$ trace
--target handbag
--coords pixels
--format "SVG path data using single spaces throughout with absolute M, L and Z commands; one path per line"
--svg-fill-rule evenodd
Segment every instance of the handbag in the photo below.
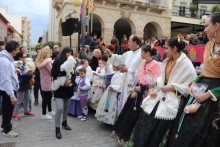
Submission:
M 29 82 L 32 87 L 35 83 L 35 79 L 33 77 Z

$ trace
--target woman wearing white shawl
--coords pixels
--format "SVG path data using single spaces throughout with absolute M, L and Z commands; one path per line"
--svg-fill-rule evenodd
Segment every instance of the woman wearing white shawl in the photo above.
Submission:
M 114 62 L 113 67 L 113 68 L 115 72 L 111 80 L 111 83 L 105 91 L 100 100 L 97 108 L 95 116 L 97 119 L 98 120 L 108 124 L 114 125 L 117 118 L 120 112 L 122 106 L 122 102 L 121 95 L 122 87 L 124 80 L 124 74 L 120 72 L 119 67 L 120 61 L 119 59 L 115 59 L 118 60 Z
M 187 98 L 187 103 L 180 108 L 177 118 L 171 129 L 166 147 L 171 147 L 220 147 L 220 84 L 220 13 L 214 13 L 208 17 L 205 22 L 205 26 L 206 26 L 204 31 L 207 35 L 210 40 L 206 45 L 204 55 L 204 61 L 203 59 L 204 66 L 202 72 L 190 85 L 190 95 L 188 100 Z
M 171 126 L 172 122 L 176 117 L 180 102 L 180 98 L 188 96 L 188 83 L 196 77 L 196 72 L 191 62 L 184 53 L 180 52 L 185 48 L 185 43 L 177 38 L 168 40 L 168 45 L 165 51 L 167 54 L 167 59 L 165 59 L 161 66 L 162 72 L 161 78 L 158 79 L 157 85 L 160 89 L 157 93 L 156 90 L 152 90 L 148 96 L 143 100 L 142 105 L 142 111 L 134 129 L 134 137 L 133 135 L 134 146 L 143 147 L 150 146 L 148 147 L 154 146 L 158 146 L 161 142 L 163 137 Z
M 89 104 L 92 109 L 96 110 L 97 107 L 100 99 L 104 92 L 107 88 L 109 85 L 111 78 L 113 74 L 113 72 L 112 65 L 107 65 L 107 63 L 108 57 L 105 55 L 103 55 L 99 61 L 99 66 L 96 70 L 96 72 L 93 72 L 93 76 L 92 87 L 90 91 L 90 96 L 88 97 L 92 99 L 90 99 L 90 104 Z

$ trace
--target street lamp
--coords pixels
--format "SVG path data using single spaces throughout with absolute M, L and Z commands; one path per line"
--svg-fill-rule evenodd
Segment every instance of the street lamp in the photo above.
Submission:
M 81 6 L 82 2 L 82 0 L 73 0 L 72 4 L 76 7 L 77 7 Z
M 81 29 L 82 41 L 82 45 L 84 45 L 85 40 L 84 39 L 85 25 L 87 23 L 89 23 L 89 18 L 86 17 L 84 13 L 85 0 L 72 0 L 72 4 L 76 7 L 80 7 L 81 6 L 83 10 L 81 11 L 84 11 L 79 13 L 82 13 L 81 20 Z M 79 44 L 80 36 L 81 35 L 78 35 L 78 46 L 80 43 Z M 78 49 L 79 51 L 79 46 Z

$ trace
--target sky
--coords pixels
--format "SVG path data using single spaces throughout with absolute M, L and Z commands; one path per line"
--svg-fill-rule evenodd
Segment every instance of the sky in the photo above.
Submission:
M 28 17 L 31 22 L 31 43 L 37 43 L 39 37 L 40 37 L 43 35 L 44 31 L 48 30 L 49 14 L 49 0 L 0 0 L 0 6 L 6 6 L 8 11 L 8 13 L 13 13 L 20 14 L 24 17 Z

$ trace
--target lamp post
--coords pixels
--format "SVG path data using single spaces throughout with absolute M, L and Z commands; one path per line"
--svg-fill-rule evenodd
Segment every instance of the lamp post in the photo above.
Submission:
M 84 0 L 82 0 L 82 9 L 83 7 L 82 16 L 82 20 L 81 21 L 82 25 L 81 23 L 82 31 L 81 30 L 82 37 L 82 45 L 86 44 L 85 43 L 84 33 L 85 31 L 85 18 L 84 9 L 85 5 Z
M 78 7 L 80 7 L 81 5 L 83 9 L 84 7 L 84 0 L 72 0 L 72 2 L 73 6 Z M 78 31 L 78 53 L 80 49 L 79 44 L 80 46 L 80 35 Z M 82 32 L 83 34 L 83 29 Z M 80 13 L 81 13 L 81 12 L 80 11 Z M 82 22 L 81 23 L 82 25 Z M 79 25 L 79 24 L 78 23 L 78 25 Z M 84 40 L 84 37 L 83 38 Z M 83 6 L 82 6 L 82 5 L 83 5 Z
M 76 7 L 77 7 L 81 6 L 82 2 L 82 0 L 73 0 L 72 4 Z

